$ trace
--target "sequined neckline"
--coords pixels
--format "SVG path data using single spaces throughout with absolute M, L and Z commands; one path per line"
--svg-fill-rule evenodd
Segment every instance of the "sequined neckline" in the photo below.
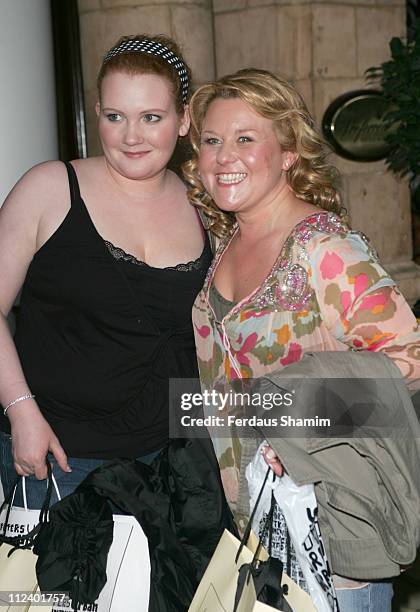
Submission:
M 180 263 L 174 266 L 171 266 L 160 268 L 152 266 L 143 261 L 138 259 L 133 255 L 126 252 L 121 248 L 114 245 L 110 241 L 104 240 L 104 242 L 110 253 L 117 261 L 123 261 L 141 267 L 145 267 L 150 269 L 157 270 L 188 272 L 203 269 L 203 262 L 206 253 L 207 239 L 206 237 L 202 252 L 198 258 L 185 263 Z
M 321 211 L 312 214 L 299 221 L 292 229 L 285 241 L 272 267 L 262 283 L 240 301 L 225 315 L 224 319 L 228 317 L 233 316 L 246 304 L 257 298 L 266 292 L 273 280 L 274 276 L 277 271 L 287 271 L 289 265 L 290 255 L 290 247 L 294 239 L 302 246 L 313 236 L 314 232 L 322 231 L 329 233 L 344 231 L 349 231 L 347 227 L 337 214 L 329 211 Z M 238 231 L 238 225 L 236 224 L 233 229 L 231 234 L 224 239 L 220 244 L 218 248 L 213 262 L 208 271 L 203 288 L 204 295 L 209 299 L 209 286 L 214 277 L 215 271 L 223 254 Z M 298 308 L 298 303 L 296 303 L 292 309 Z M 261 303 L 260 307 L 264 307 Z

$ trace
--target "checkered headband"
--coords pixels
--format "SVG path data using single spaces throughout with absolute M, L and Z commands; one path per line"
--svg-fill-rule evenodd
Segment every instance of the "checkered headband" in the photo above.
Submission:
M 174 54 L 170 49 L 163 45 L 150 39 L 131 39 L 122 42 L 117 46 L 110 49 L 103 59 L 104 64 L 116 55 L 124 53 L 135 52 L 149 54 L 160 57 L 176 70 L 180 81 L 181 89 L 181 95 L 184 105 L 188 99 L 189 81 L 186 67 L 183 61 Z

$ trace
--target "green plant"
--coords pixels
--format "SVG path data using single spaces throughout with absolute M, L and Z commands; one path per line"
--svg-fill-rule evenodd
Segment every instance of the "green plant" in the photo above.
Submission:
M 390 104 L 390 109 L 385 118 L 385 125 L 388 131 L 386 139 L 391 146 L 386 162 L 390 170 L 398 175 L 409 179 L 413 206 L 416 211 L 420 213 L 420 20 L 418 20 L 415 29 L 413 39 L 405 42 L 401 38 L 393 37 L 390 43 L 391 57 L 392 59 L 368 70 L 367 75 L 369 81 L 379 81 L 383 95 Z

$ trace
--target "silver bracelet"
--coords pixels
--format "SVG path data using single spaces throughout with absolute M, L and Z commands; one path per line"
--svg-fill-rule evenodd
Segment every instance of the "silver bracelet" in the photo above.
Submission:
M 29 399 L 34 399 L 35 397 L 36 396 L 30 393 L 28 393 L 24 395 L 17 398 L 9 403 L 4 409 L 4 415 L 7 416 L 7 412 L 9 408 L 19 402 Z

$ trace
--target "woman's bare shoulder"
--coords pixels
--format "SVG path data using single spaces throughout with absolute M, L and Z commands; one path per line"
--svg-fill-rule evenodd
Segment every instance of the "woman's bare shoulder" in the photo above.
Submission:
M 17 182 L 7 197 L 4 206 L 5 210 L 13 207 L 13 209 L 25 209 L 28 214 L 41 214 L 50 201 L 65 198 L 68 191 L 65 165 L 61 162 L 57 161 L 47 161 L 36 165 L 26 172 Z
M 0 211 L 0 241 L 5 253 L 13 254 L 13 262 L 7 261 L 7 267 L 3 260 L 3 265 L 9 269 L 16 265 L 26 267 L 37 248 L 37 239 L 43 220 L 48 216 L 52 216 L 52 203 L 59 193 L 64 201 L 63 207 L 70 197 L 66 193 L 66 167 L 60 162 L 52 161 L 38 164 L 26 172 L 20 179 L 9 194 Z
M 93 181 L 97 180 L 98 176 L 104 175 L 105 168 L 104 159 L 102 155 L 97 157 L 90 157 L 82 159 L 77 159 L 70 161 L 79 179 L 86 181 Z
M 60 182 L 66 177 L 66 168 L 62 161 L 45 161 L 34 166 L 24 173 L 15 186 L 21 189 L 24 188 L 32 188 L 49 187 L 53 186 L 57 181 Z

